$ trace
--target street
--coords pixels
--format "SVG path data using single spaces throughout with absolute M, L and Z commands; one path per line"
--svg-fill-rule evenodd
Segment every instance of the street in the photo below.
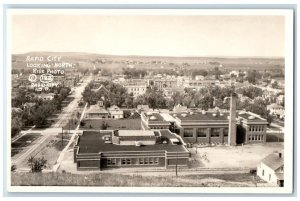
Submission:
M 16 165 L 17 167 L 22 163 L 30 156 L 35 155 L 46 146 L 50 139 L 51 135 L 57 135 L 60 131 L 61 133 L 61 128 L 68 120 L 71 117 L 72 113 L 77 106 L 78 102 L 81 98 L 82 97 L 82 93 L 87 85 L 92 79 L 92 76 L 90 76 L 86 78 L 80 86 L 76 87 L 72 95 L 74 98 L 69 104 L 69 105 L 62 110 L 58 117 L 58 121 L 49 128 L 38 130 L 34 130 L 30 129 L 26 131 L 21 131 L 21 132 L 18 138 L 19 138 L 29 133 L 38 133 L 42 135 L 38 140 L 19 153 L 12 157 L 12 164 Z M 16 142 L 17 138 L 13 140 Z

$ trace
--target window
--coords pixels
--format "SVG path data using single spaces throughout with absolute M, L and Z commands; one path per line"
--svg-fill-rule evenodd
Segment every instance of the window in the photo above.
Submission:
M 125 165 L 126 165 L 126 159 L 122 159 L 122 163 L 120 164 Z
M 262 176 L 264 176 L 264 170 L 262 170 Z
M 193 137 L 193 129 L 184 129 L 184 137 Z
M 197 131 L 197 137 L 207 137 L 207 131 L 206 133 L 207 129 L 205 128 L 198 128 Z
M 281 168 L 280 166 L 280 171 L 283 172 L 284 170 L 284 166 L 282 166 Z
M 252 136 L 250 134 L 248 139 L 249 139 L 250 142 L 252 140 Z
M 148 165 L 148 160 L 150 159 L 146 158 L 145 157 L 144 164 L 147 165 Z
M 139 160 L 139 164 L 142 165 L 144 164 L 144 159 L 142 158 L 140 159 Z
M 111 159 L 107 159 L 107 165 L 111 165 L 112 163 Z
M 223 128 L 223 135 L 224 137 L 228 137 L 228 128 Z
M 114 165 L 116 165 L 116 159 L 115 158 L 111 160 L 111 164 Z
M 131 159 L 127 159 L 127 165 L 131 165 Z
M 155 164 L 159 164 L 159 158 L 155 158 Z
M 149 164 L 152 165 L 154 164 L 154 162 L 153 158 L 149 158 Z
M 212 128 L 211 131 L 211 137 L 220 137 L 220 129 L 218 128 Z

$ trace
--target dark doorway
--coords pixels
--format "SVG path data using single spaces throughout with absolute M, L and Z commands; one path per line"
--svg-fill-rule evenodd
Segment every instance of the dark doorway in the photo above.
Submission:
M 237 125 L 237 132 L 236 143 L 239 144 L 245 143 L 246 133 L 246 129 L 241 126 L 242 125 Z
M 278 180 L 277 182 L 279 186 L 280 187 L 284 187 L 284 180 Z

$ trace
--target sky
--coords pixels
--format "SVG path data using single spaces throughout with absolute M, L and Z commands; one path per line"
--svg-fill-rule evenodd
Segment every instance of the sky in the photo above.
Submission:
M 62 52 L 82 52 L 116 55 L 172 56 L 217 56 L 240 57 L 284 57 L 285 45 L 284 16 L 278 16 L 174 16 L 156 16 L 126 15 L 122 16 L 118 15 L 57 15 L 40 14 L 30 15 L 12 15 L 11 33 L 10 36 L 12 53 L 21 53 L 41 51 Z

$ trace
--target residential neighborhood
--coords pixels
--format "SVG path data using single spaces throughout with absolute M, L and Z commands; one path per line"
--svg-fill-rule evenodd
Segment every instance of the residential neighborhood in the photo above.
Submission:
M 97 10 L 93 9 L 73 10 L 68 13 L 64 8 L 56 12 L 46 9 L 33 15 L 9 13 L 14 16 L 10 19 L 13 34 L 11 50 L 7 64 L 10 79 L 7 85 L 8 97 L 7 130 L 9 161 L 7 159 L 9 187 L 15 191 L 28 189 L 40 191 L 48 188 L 56 192 L 65 191 L 108 192 L 113 191 L 128 192 L 132 190 L 168 193 L 168 187 L 173 191 L 193 193 L 287 193 L 293 189 L 294 128 L 293 119 L 293 70 L 290 55 L 285 52 L 288 46 L 284 43 L 289 18 L 285 17 L 285 11 L 276 15 L 265 13 L 253 15 L 243 10 L 238 13 L 222 11 L 211 14 L 195 9 L 189 9 L 181 13 L 176 9 L 158 9 L 154 15 L 152 9 Z M 28 30 L 27 26 L 39 30 L 39 34 Z
M 84 63 L 65 77 L 57 77 L 58 85 L 41 91 L 30 87 L 31 82 L 26 82 L 22 73 L 14 74 L 12 122 L 12 166 L 15 172 L 33 171 L 28 168 L 28 159 L 47 159 L 43 172 L 57 172 L 66 171 L 74 173 L 85 171 L 118 172 L 118 174 L 138 171 L 146 175 L 152 171 L 171 174 L 175 171 L 177 175 L 189 172 L 216 171 L 226 172 L 228 167 L 232 169 L 229 173 L 257 174 L 256 185 L 283 186 L 283 167 L 279 175 L 277 169 L 268 168 L 271 162 L 266 158 L 284 149 L 284 82 L 274 83 L 274 76 L 284 76 L 283 71 L 279 69 L 270 71 L 244 70 L 231 70 L 225 65 L 212 63 L 212 70 L 185 69 L 187 64 L 180 66 L 184 71 L 170 71 L 162 73 L 160 68 L 152 70 L 137 69 L 134 64 L 149 65 L 145 62 L 124 61 L 124 69 L 117 73 L 103 67 L 108 62 L 119 62 L 112 60 L 102 60 L 100 65 L 96 61 L 91 64 Z M 220 159 L 215 155 L 219 150 L 230 151 L 229 147 L 235 147 L 234 150 L 251 149 L 252 161 L 245 161 L 237 165 L 238 157 L 233 158 L 223 167 Z M 257 152 L 261 149 L 269 150 L 263 153 Z M 267 174 L 272 174 L 271 179 L 265 178 Z M 165 65 L 171 65 L 166 62 L 161 62 Z

